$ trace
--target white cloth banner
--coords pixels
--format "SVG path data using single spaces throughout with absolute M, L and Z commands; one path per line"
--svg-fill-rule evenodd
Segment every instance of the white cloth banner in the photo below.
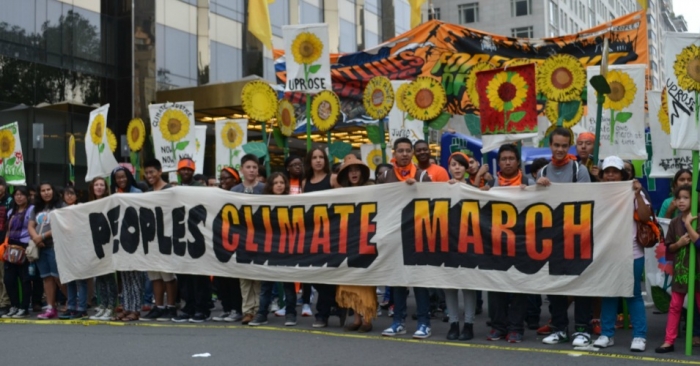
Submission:
M 451 185 L 447 183 L 386 184 L 287 196 L 260 195 L 254 196 L 209 188 L 183 187 L 141 194 L 120 194 L 81 205 L 63 208 L 52 212 L 52 229 L 60 278 L 63 283 L 118 271 L 139 270 L 245 278 L 258 280 L 337 284 L 407 286 L 493 290 L 506 292 L 596 296 L 631 296 L 633 291 L 632 208 L 633 193 L 630 182 L 578 184 L 574 190 L 567 183 L 548 187 L 505 187 L 482 191 L 466 185 Z
M 169 172 L 176 171 L 179 160 L 186 157 L 194 159 L 196 152 L 196 138 L 194 118 L 194 106 L 193 102 L 178 102 L 176 103 L 153 104 L 149 106 L 149 110 L 151 121 L 151 130 L 156 158 L 160 161 L 164 172 Z
M 195 174 L 203 174 L 204 161 L 205 157 L 206 135 L 207 130 L 207 126 L 195 126 L 195 142 L 196 140 L 195 149 L 195 154 L 193 160 L 195 163 Z
M 671 147 L 680 150 L 700 150 L 700 115 L 698 109 L 698 92 L 690 90 L 689 86 L 698 86 L 698 68 L 689 64 L 696 59 L 689 53 L 691 45 L 700 46 L 700 34 L 664 32 L 663 52 L 666 69 L 665 89 L 667 93 L 668 107 L 671 129 Z
M 666 246 L 662 246 L 660 243 L 655 246 L 644 250 L 645 254 L 645 282 L 646 290 L 649 295 L 656 294 L 656 296 L 652 296 L 654 306 L 662 312 L 667 312 L 670 300 L 673 268 L 672 261 L 666 260 Z M 668 228 L 671 220 L 664 218 L 657 218 L 663 229 L 664 233 L 668 232 Z M 662 293 L 666 293 L 668 297 L 658 296 Z
M 646 149 L 645 132 L 645 65 L 611 65 L 606 78 L 611 87 L 612 92 L 606 96 L 601 124 L 600 145 L 599 157 L 601 160 L 609 156 L 617 156 L 623 159 L 646 160 L 648 157 Z M 585 130 L 595 134 L 596 122 L 597 105 L 596 92 L 589 82 L 588 89 L 588 115 L 580 123 Z M 587 79 L 600 74 L 600 67 L 587 67 Z
M 247 129 L 248 119 L 237 119 L 235 120 L 220 120 L 216 121 L 215 126 L 216 156 L 216 176 L 218 181 L 220 172 L 224 167 L 232 167 L 239 171 L 240 167 L 240 160 L 245 153 L 242 147 L 247 141 Z
M 649 176 L 651 178 L 673 178 L 676 172 L 681 169 L 691 169 L 692 165 L 692 158 L 689 150 L 675 150 L 671 148 L 670 141 L 670 126 L 668 116 L 662 109 L 662 92 L 656 91 L 647 91 L 648 117 L 652 147 L 651 170 Z M 666 119 L 662 119 L 665 115 Z
M 414 143 L 425 138 L 423 130 L 424 125 L 423 121 L 414 119 L 407 113 L 400 110 L 395 102 L 388 116 L 389 120 L 388 126 L 389 132 L 390 146 L 393 146 L 395 140 L 402 137 L 409 138 Z M 409 81 L 403 81 L 392 80 L 391 82 L 394 89 L 395 95 L 397 95 L 398 88 L 405 83 L 409 83 Z
M 113 169 L 117 167 L 118 163 L 110 149 L 107 137 L 107 117 L 110 104 L 106 104 L 90 112 L 88 128 L 84 139 L 87 161 L 87 173 L 85 179 L 87 183 L 96 177 L 106 177 L 110 175 Z
M 375 179 L 375 171 L 378 165 L 382 164 L 382 159 L 381 146 L 372 144 L 360 144 L 361 160 L 368 166 L 370 170 L 370 179 Z M 387 146 L 385 150 L 386 160 L 387 164 L 392 158 L 392 149 Z
M 5 179 L 8 185 L 26 185 L 26 177 L 24 165 L 24 157 L 20 140 L 18 123 L 14 122 L 0 127 L 0 163 L 2 166 L 0 173 Z
M 282 26 L 284 45 L 287 80 L 285 86 L 285 92 L 317 93 L 323 90 L 332 90 L 328 26 L 327 24 L 301 24 Z

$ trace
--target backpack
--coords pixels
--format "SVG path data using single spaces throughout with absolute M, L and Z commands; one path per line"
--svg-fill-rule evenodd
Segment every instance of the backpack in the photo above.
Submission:
M 579 165 L 581 165 L 577 162 L 575 160 L 573 166 L 572 164 L 573 174 L 573 178 L 572 182 L 575 183 L 576 183 L 578 179 Z M 549 165 L 549 164 L 542 168 L 542 177 L 546 177 L 547 175 L 547 168 Z

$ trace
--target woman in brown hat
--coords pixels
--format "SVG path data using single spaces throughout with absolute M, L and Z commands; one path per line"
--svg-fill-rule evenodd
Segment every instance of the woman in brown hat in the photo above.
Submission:
M 354 322 L 344 328 L 350 331 L 368 332 L 372 330 L 372 325 L 371 320 L 376 317 L 377 311 L 377 301 L 376 288 L 372 286 L 339 285 L 337 288 L 336 299 L 339 307 L 351 309 L 355 310 Z M 371 185 L 369 167 L 356 157 L 350 153 L 344 159 L 343 164 L 337 176 L 335 186 L 339 188 L 354 187 Z

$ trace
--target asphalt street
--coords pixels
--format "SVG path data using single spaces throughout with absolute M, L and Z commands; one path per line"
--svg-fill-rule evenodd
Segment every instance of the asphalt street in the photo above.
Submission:
M 84 321 L 37 321 L 34 317 L 23 320 L 0 320 L 0 346 L 4 351 L 2 357 L 3 365 L 29 364 L 34 365 L 256 365 L 395 365 L 446 364 L 502 365 L 515 364 L 524 366 L 549 364 L 586 365 L 631 365 L 668 363 L 700 365 L 700 349 L 696 349 L 693 356 L 684 356 L 683 336 L 676 343 L 676 353 L 657 356 L 652 349 L 662 343 L 666 317 L 648 310 L 648 340 L 647 351 L 643 353 L 630 353 L 631 330 L 618 330 L 615 339 L 615 346 L 603 350 L 579 351 L 566 344 L 552 346 L 541 344 L 542 337 L 528 330 L 522 343 L 510 344 L 504 341 L 490 342 L 485 339 L 488 331 L 486 314 L 478 315 L 475 327 L 475 339 L 469 342 L 445 341 L 448 326 L 439 319 L 433 319 L 433 336 L 426 340 L 413 340 L 410 336 L 415 329 L 415 321 L 407 320 L 408 334 L 394 338 L 381 337 L 380 332 L 392 322 L 385 313 L 375 321 L 374 330 L 367 334 L 345 332 L 339 325 L 338 317 L 331 318 L 329 327 L 318 330 L 311 327 L 314 318 L 300 318 L 296 327 L 283 327 L 283 318 L 270 317 L 269 325 L 258 327 L 243 326 L 238 323 L 220 323 L 186 324 L 138 322 L 125 324 Z M 543 320 L 548 316 L 546 303 L 543 307 Z M 207 353 L 210 357 L 193 357 L 193 355 Z

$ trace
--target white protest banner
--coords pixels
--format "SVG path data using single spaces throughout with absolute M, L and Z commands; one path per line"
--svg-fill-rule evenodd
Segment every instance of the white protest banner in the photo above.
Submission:
M 654 305 L 658 310 L 664 313 L 668 311 L 670 300 L 673 271 L 673 262 L 666 259 L 666 245 L 657 244 L 656 246 L 644 249 L 645 254 L 644 258 L 645 266 L 645 284 L 647 293 L 650 294 Z M 668 232 L 668 228 L 671 220 L 659 217 L 657 221 L 661 224 L 664 233 Z
M 87 183 L 96 177 L 106 177 L 110 175 L 113 169 L 117 167 L 118 163 L 110 149 L 107 136 L 107 116 L 109 108 L 109 103 L 90 112 L 90 120 L 84 141 L 87 159 L 87 173 L 85 179 Z
M 419 140 L 424 139 L 423 126 L 424 128 L 424 122 L 420 120 L 416 120 L 408 114 L 401 98 L 396 97 L 394 106 L 392 108 L 388 116 L 389 120 L 388 126 L 389 132 L 390 146 L 393 146 L 394 141 L 399 138 L 404 137 L 408 138 L 414 143 Z M 400 81 L 392 80 L 391 82 L 394 89 L 394 93 L 398 96 L 400 85 L 407 85 L 410 81 Z
M 375 179 L 375 171 L 378 165 L 382 164 L 382 154 L 380 145 L 368 144 L 360 144 L 361 159 L 370 169 L 370 179 Z M 387 146 L 385 150 L 386 159 L 387 163 L 391 160 L 392 156 L 392 149 Z
M 700 34 L 664 32 L 663 53 L 666 66 L 666 72 L 665 89 L 667 93 L 668 103 L 667 107 L 669 112 L 671 131 L 671 148 L 681 150 L 700 150 L 700 112 L 698 108 L 698 92 L 700 92 L 700 72 L 696 66 L 700 43 Z
M 195 163 L 195 174 L 203 174 L 204 161 L 205 157 L 206 136 L 207 126 L 195 126 L 195 136 L 196 145 L 195 143 L 196 150 L 193 159 Z
M 242 147 L 247 141 L 247 129 L 248 119 L 237 119 L 235 120 L 220 120 L 216 121 L 215 126 L 216 156 L 216 176 L 218 181 L 220 171 L 226 167 L 232 167 L 239 171 L 240 167 L 240 160 L 245 153 Z
M 646 149 L 645 132 L 645 75 L 646 65 L 610 65 L 606 78 L 611 88 L 611 93 L 607 94 L 603 106 L 603 117 L 601 123 L 600 146 L 599 158 L 602 159 L 608 156 L 617 156 L 623 159 L 646 160 L 648 157 Z M 595 89 L 588 83 L 588 115 L 579 124 L 588 132 L 595 133 L 596 127 L 597 98 Z M 600 74 L 600 67 L 587 67 L 587 79 Z
M 329 45 L 328 24 L 300 24 L 282 26 L 284 45 L 286 69 L 286 75 L 285 92 L 317 93 L 323 90 L 332 90 Z
M 437 288 L 462 288 L 508 292 L 616 297 L 633 295 L 633 254 L 629 246 L 619 244 L 632 242 L 633 191 L 630 182 L 577 184 L 574 190 L 567 183 L 547 187 L 504 187 L 484 191 L 462 184 L 435 183 L 417 184 L 386 184 L 285 196 L 240 194 L 218 189 L 183 187 L 135 195 L 118 195 L 52 212 L 52 225 L 59 273 L 62 283 L 119 271 L 136 270 L 246 278 L 255 280 L 364 285 L 414 286 Z
M 676 172 L 681 169 L 691 169 L 692 165 L 692 160 L 690 151 L 686 150 L 676 150 L 671 148 L 670 141 L 670 126 L 668 112 L 663 106 L 663 92 L 655 91 L 647 91 L 648 115 L 648 120 L 652 145 L 652 153 L 650 178 L 673 178 Z
M 26 176 L 24 166 L 24 156 L 22 152 L 18 123 L 14 122 L 0 127 L 0 163 L 2 166 L 0 173 L 5 179 L 8 185 L 26 185 Z
M 190 158 L 194 158 L 196 151 L 196 137 L 194 119 L 194 106 L 193 102 L 178 102 L 176 103 L 153 104 L 149 106 L 149 110 L 151 121 L 151 130 L 156 158 L 160 161 L 164 172 L 176 171 L 179 160 L 186 157 Z

